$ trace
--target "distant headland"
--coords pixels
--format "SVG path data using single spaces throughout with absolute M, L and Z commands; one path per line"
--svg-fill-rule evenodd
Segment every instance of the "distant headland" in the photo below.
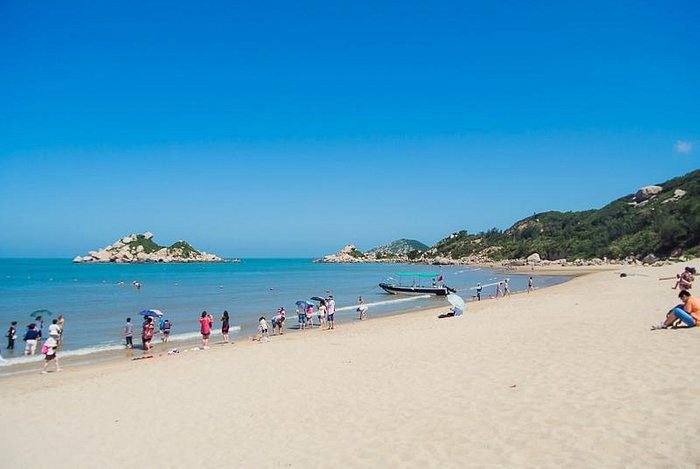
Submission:
M 149 232 L 141 234 L 130 234 L 105 247 L 95 251 L 90 251 L 86 256 L 77 256 L 73 259 L 73 263 L 183 263 L 206 262 L 239 262 L 239 260 L 228 261 L 216 255 L 197 250 L 185 241 L 180 240 L 168 247 L 158 245 L 153 239 L 153 234 Z
M 694 257 L 700 255 L 700 169 L 659 184 L 642 187 L 634 193 L 620 198 L 599 209 L 576 212 L 561 212 L 553 211 L 538 213 L 518 221 L 505 231 L 494 229 L 475 234 L 463 230 L 449 235 L 430 247 L 413 240 L 400 240 L 385 246 L 362 252 L 350 243 L 340 251 L 315 261 L 336 263 L 393 262 L 431 264 L 494 264 L 512 266 L 557 264 L 562 265 L 643 264 L 660 265 L 672 260 Z

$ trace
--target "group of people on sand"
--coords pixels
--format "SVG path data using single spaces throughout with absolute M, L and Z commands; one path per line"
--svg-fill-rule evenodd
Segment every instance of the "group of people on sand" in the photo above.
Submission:
M 680 289 L 678 297 L 682 302 L 670 309 L 661 323 L 651 326 L 651 330 L 656 330 L 681 327 L 695 327 L 700 325 L 700 298 L 695 297 L 690 293 L 696 272 L 694 267 L 686 266 L 684 271 L 676 276 L 676 282 L 672 289 Z
M 63 335 L 65 320 L 63 315 L 59 315 L 57 318 L 53 319 L 48 327 L 48 336 L 41 346 L 40 351 L 45 357 L 42 373 L 48 373 L 48 367 L 53 361 L 56 371 L 61 371 L 58 358 L 57 351 L 63 342 Z M 25 342 L 23 354 L 27 356 L 32 356 L 36 354 L 36 351 L 44 336 L 44 321 L 42 316 L 36 316 L 36 321 L 27 325 L 23 340 Z M 14 351 L 17 338 L 17 321 L 12 321 L 6 334 L 7 342 L 6 350 Z
M 490 298 L 496 298 L 508 296 L 511 294 L 510 285 L 510 280 L 511 279 L 507 278 L 502 281 L 500 281 L 494 284 L 495 288 L 494 296 Z M 472 298 L 477 300 L 481 302 L 483 287 L 481 283 L 477 283 L 474 289 L 476 293 Z M 529 293 L 534 290 L 534 281 L 531 275 L 528 280 L 527 293 Z
M 335 327 L 335 321 L 336 303 L 332 294 L 327 297 L 319 300 L 319 306 L 314 309 L 314 305 L 308 302 L 301 302 L 297 306 L 296 311 L 299 329 L 304 330 L 316 327 L 327 330 L 333 330 Z M 272 331 L 272 335 L 283 335 L 286 318 L 286 308 L 280 307 L 271 319 Z M 264 315 L 258 318 L 258 334 L 250 339 L 265 342 L 269 340 L 270 334 L 267 318 Z M 360 320 L 366 319 L 367 306 L 364 303 L 364 299 L 360 296 L 358 300 L 358 306 L 357 310 Z M 316 317 L 317 324 L 313 324 Z

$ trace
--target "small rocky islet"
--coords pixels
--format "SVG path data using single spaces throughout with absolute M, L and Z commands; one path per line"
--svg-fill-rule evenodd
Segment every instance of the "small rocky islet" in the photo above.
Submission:
M 213 262 L 235 262 L 239 260 L 228 261 L 216 255 L 197 250 L 187 242 L 180 240 L 169 246 L 162 246 L 156 243 L 151 232 L 146 232 L 142 234 L 130 234 L 101 249 L 94 251 L 90 251 L 84 256 L 77 256 L 73 259 L 73 263 L 190 263 Z

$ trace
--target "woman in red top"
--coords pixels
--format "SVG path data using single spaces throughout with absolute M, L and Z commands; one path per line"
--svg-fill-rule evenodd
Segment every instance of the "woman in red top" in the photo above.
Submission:
M 208 348 L 208 343 L 211 332 L 212 325 L 214 320 L 208 315 L 206 311 L 203 311 L 199 320 L 200 324 L 200 331 L 202 335 L 202 348 L 204 349 Z
M 147 317 L 143 325 L 142 334 L 142 340 L 144 352 L 150 355 L 151 347 L 152 349 L 151 341 L 153 336 L 154 326 L 152 317 Z

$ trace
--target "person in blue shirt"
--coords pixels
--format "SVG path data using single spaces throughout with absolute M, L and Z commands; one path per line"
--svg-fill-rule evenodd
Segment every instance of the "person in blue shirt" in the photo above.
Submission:
M 25 355 L 34 355 L 36 350 L 37 343 L 41 336 L 39 332 L 36 327 L 36 324 L 32 323 L 28 327 L 23 339 L 25 342 Z

